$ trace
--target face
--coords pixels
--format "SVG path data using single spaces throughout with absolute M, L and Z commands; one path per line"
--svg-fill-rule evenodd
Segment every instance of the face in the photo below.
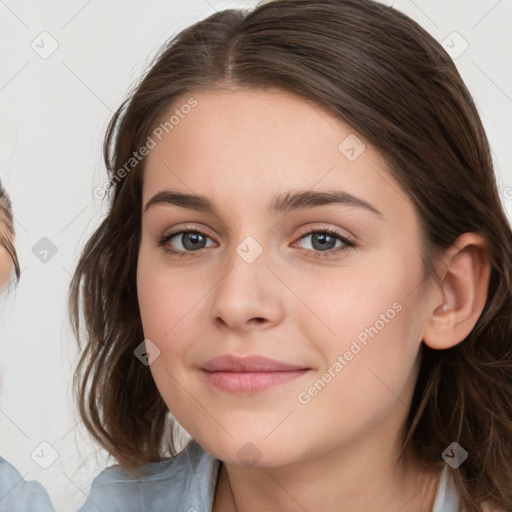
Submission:
M 150 367 L 158 389 L 174 417 L 208 452 L 225 461 L 240 465 L 247 454 L 264 467 L 285 464 L 348 448 L 356 438 L 378 445 L 397 436 L 406 414 L 417 376 L 418 353 L 426 320 L 418 218 L 410 201 L 388 173 L 383 157 L 347 124 L 320 108 L 279 90 L 254 90 L 237 88 L 192 94 L 175 103 L 169 116 L 192 96 L 197 101 L 149 153 L 144 171 L 142 231 L 137 274 L 138 295 L 144 334 L 160 351 Z M 171 193 L 203 196 L 204 201 L 187 201 Z M 273 359 L 273 363 L 255 358 L 242 360 L 250 355 Z M 292 199 L 302 193 L 302 202 Z
M 14 264 L 10 255 L 6 248 L 0 243 L 0 291 L 7 287 L 13 275 L 14 269 Z

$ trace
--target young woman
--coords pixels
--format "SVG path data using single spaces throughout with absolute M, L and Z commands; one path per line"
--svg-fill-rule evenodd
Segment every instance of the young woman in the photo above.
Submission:
M 512 232 L 498 195 L 489 147 L 477 110 L 450 57 L 426 31 L 400 12 L 368 0 L 275 0 L 252 9 L 219 12 L 183 31 L 164 47 L 148 73 L 113 117 L 104 146 L 110 181 L 100 192 L 113 191 L 109 213 L 86 245 L 72 283 L 70 303 L 76 336 L 85 322 L 85 347 L 76 375 L 80 412 L 90 433 L 119 463 L 96 478 L 83 510 L 225 512 L 270 511 L 477 511 L 512 510 Z M 193 439 L 178 455 L 173 428 L 179 423 Z
M 35 481 L 26 482 L 16 469 L 0 456 L 0 512 L 49 512 L 53 510 L 49 497 L 41 485 Z M 16 251 L 14 245 L 14 239 L 15 235 L 11 204 L 8 196 L 0 182 L 0 294 L 7 288 L 11 281 L 14 272 L 17 281 L 20 276 L 20 269 Z

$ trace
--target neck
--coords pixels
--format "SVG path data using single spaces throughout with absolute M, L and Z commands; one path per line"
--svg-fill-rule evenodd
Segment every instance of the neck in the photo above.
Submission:
M 424 469 L 410 461 L 407 467 L 386 463 L 385 450 L 365 457 L 355 449 L 350 455 L 345 448 L 343 455 L 334 449 L 324 456 L 279 467 L 251 468 L 228 464 L 221 465 L 212 512 L 249 512 L 257 510 L 272 512 L 295 512 L 307 510 L 322 510 L 326 512 L 338 512 L 342 503 L 344 512 L 361 512 L 369 510 L 378 510 L 382 512 L 428 512 L 432 510 L 440 472 Z M 360 463 L 355 465 L 351 456 L 359 457 Z

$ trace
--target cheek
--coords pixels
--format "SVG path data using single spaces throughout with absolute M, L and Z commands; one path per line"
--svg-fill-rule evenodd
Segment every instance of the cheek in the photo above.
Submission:
M 181 405 L 190 402 L 190 397 L 184 390 L 190 388 L 187 384 L 191 376 L 189 372 L 191 368 L 190 360 L 191 340 L 199 341 L 204 340 L 205 318 L 202 301 L 208 290 L 205 284 L 205 276 L 197 272 L 180 271 L 176 268 L 170 269 L 168 264 L 160 257 L 143 248 L 140 253 L 137 274 L 138 299 L 144 335 L 145 339 L 149 339 L 159 348 L 159 355 L 150 366 L 155 383 L 168 407 L 181 418 Z
M 325 366 L 319 369 L 314 379 L 304 385 L 295 398 L 296 408 L 296 420 L 304 431 L 315 431 L 325 440 L 335 442 L 344 437 L 346 443 L 384 425 L 393 430 L 398 429 L 408 408 L 417 377 L 418 334 L 410 331 L 410 326 L 415 324 L 414 315 L 400 302 L 389 303 L 390 297 L 373 298 L 365 303 L 367 310 L 356 315 L 345 314 L 338 324 L 338 334 L 329 338 L 324 337 L 322 351 Z M 379 318 L 382 312 L 384 319 Z
M 156 385 L 167 406 L 185 429 L 193 429 L 193 424 L 189 425 L 187 421 L 190 409 L 187 413 L 187 404 L 190 400 L 183 387 L 187 380 L 185 360 L 187 352 L 187 336 L 190 336 L 194 325 L 192 312 L 199 299 L 193 284 L 179 272 L 171 272 L 153 258 L 148 258 L 142 249 L 139 258 L 137 277 L 137 283 L 139 306 L 145 339 L 151 340 L 160 350 L 158 357 L 151 363 L 150 370 Z
M 337 334 L 325 347 L 325 366 L 323 373 L 330 382 L 319 392 L 314 405 L 315 410 L 329 412 L 334 425 L 352 426 L 356 432 L 364 423 L 368 428 L 383 420 L 394 407 L 403 412 L 407 409 L 416 382 L 418 355 L 421 342 L 421 323 L 418 319 L 418 309 L 411 296 L 407 295 L 409 288 L 405 286 L 401 289 L 385 290 L 376 287 L 364 300 L 354 301 L 340 319 L 337 325 Z M 333 409 L 332 404 L 340 405 Z
M 352 340 L 357 339 L 363 343 L 370 340 L 385 338 L 388 350 L 392 347 L 404 349 L 404 345 L 416 338 L 418 320 L 420 316 L 418 289 L 414 291 L 413 283 L 420 283 L 422 274 L 421 263 L 418 257 L 409 259 L 405 256 L 390 253 L 389 256 L 380 254 L 378 259 L 361 264 L 339 269 L 335 272 L 303 275 L 299 278 L 290 275 L 289 280 L 294 283 L 294 292 L 304 300 L 292 314 L 305 340 L 319 340 L 330 358 L 350 348 Z
M 404 251 L 400 254 L 380 255 L 379 260 L 360 268 L 352 267 L 343 271 L 335 280 L 324 281 L 324 285 L 313 288 L 310 283 L 301 291 L 321 317 L 322 322 L 310 315 L 297 315 L 296 319 L 305 338 L 315 343 L 317 348 L 322 353 L 323 367 L 319 369 L 320 378 L 324 377 L 327 384 L 316 381 L 316 386 L 321 392 L 311 389 L 312 396 L 305 388 L 304 402 L 311 398 L 319 409 L 330 410 L 329 403 L 343 404 L 337 411 L 339 421 L 345 422 L 347 418 L 363 418 L 370 410 L 383 412 L 397 402 L 397 396 L 405 402 L 414 386 L 418 351 L 420 347 L 422 328 L 421 291 L 417 283 L 421 283 L 422 269 L 420 258 Z M 351 410 L 353 414 L 346 416 L 346 410 Z
M 184 271 L 177 269 L 170 270 L 161 256 L 156 254 L 151 254 L 150 250 L 144 248 L 140 250 L 137 272 L 137 281 L 138 299 L 142 322 L 145 336 L 159 345 L 167 339 L 177 339 L 176 332 L 187 328 L 190 321 L 189 317 L 191 312 L 197 304 L 200 297 L 199 292 L 196 288 L 197 278 Z M 158 346 L 162 350 L 166 348 Z

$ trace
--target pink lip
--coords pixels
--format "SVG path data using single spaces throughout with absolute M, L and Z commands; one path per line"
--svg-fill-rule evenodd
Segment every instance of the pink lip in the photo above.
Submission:
M 299 365 L 293 365 L 269 358 L 261 356 L 244 356 L 242 357 L 229 354 L 217 357 L 210 360 L 201 365 L 201 369 L 212 372 L 274 372 L 300 370 L 308 369 L 307 367 Z
M 257 393 L 300 377 L 312 370 L 307 367 L 288 364 L 277 360 L 259 356 L 238 357 L 231 355 L 226 355 L 211 359 L 200 367 L 203 373 L 210 384 L 222 390 L 234 393 Z

